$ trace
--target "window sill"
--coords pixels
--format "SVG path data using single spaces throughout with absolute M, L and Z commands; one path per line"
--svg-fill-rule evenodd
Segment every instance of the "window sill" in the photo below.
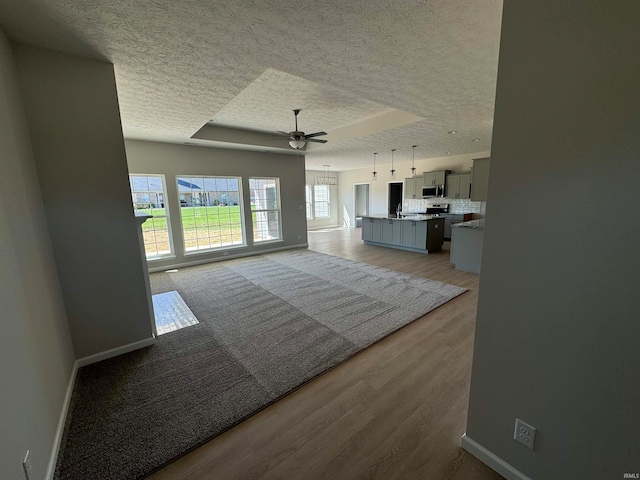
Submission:
M 254 241 L 253 245 L 256 246 L 268 244 L 281 243 L 285 242 L 284 241 L 283 239 L 273 239 L 275 240 L 256 241 Z
M 156 256 L 152 257 L 148 257 L 146 258 L 147 262 L 155 262 L 159 261 L 177 259 L 176 255 L 171 254 L 171 255 Z
M 209 254 L 218 252 L 222 252 L 239 249 L 246 248 L 249 246 L 246 244 L 237 245 L 229 246 L 214 248 L 203 250 L 185 252 L 184 257 L 193 256 L 204 254 Z

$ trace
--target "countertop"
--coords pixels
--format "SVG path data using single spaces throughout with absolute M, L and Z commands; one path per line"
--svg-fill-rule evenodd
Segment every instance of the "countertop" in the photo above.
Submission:
M 411 220 L 412 221 L 426 221 L 436 219 L 444 219 L 444 217 L 432 216 L 433 215 L 416 214 L 408 215 L 404 214 L 401 218 L 396 218 L 395 216 L 383 215 L 376 215 L 364 216 L 363 218 L 385 219 L 399 221 Z
M 468 228 L 484 230 L 484 219 L 475 219 L 477 220 L 472 220 L 465 222 L 454 224 L 450 226 L 453 228 Z

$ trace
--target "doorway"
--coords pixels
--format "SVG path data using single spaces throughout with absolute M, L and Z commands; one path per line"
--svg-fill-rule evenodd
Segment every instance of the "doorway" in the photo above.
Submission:
M 403 191 L 403 182 L 388 182 L 388 215 L 395 216 L 398 211 L 402 209 Z
M 362 217 L 365 217 L 369 215 L 369 189 L 370 185 L 368 184 L 354 184 L 355 227 L 362 227 Z

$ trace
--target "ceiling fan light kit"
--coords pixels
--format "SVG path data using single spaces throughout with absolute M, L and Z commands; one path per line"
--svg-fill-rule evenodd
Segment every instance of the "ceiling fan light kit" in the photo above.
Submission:
M 313 133 L 308 135 L 303 132 L 298 130 L 297 119 L 300 109 L 294 109 L 295 126 L 295 130 L 290 132 L 283 132 L 279 131 L 278 133 L 289 137 L 289 145 L 293 148 L 297 150 L 302 149 L 306 144 L 306 142 L 323 143 L 327 143 L 327 140 L 314 138 L 320 136 L 327 135 L 327 133 L 323 131 Z

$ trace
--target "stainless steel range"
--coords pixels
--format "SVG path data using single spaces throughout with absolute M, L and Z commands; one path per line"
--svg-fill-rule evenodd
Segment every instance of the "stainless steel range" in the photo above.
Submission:
M 429 215 L 436 216 L 441 216 L 448 213 L 449 211 L 449 204 L 445 203 L 442 203 L 438 204 L 432 204 L 427 206 L 425 214 Z

